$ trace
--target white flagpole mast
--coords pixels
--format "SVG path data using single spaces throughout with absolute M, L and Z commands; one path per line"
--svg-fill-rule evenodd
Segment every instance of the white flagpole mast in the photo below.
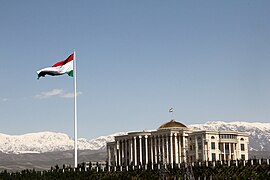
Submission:
M 77 168 L 77 163 L 78 165 L 77 160 L 77 98 L 76 91 L 77 93 L 76 80 L 77 77 L 76 72 L 76 54 L 74 49 L 74 58 L 73 67 L 74 83 L 74 167 Z

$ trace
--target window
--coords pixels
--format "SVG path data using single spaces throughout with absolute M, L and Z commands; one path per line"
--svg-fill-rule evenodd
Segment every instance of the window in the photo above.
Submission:
M 245 155 L 243 153 L 241 156 L 242 161 L 243 160 L 245 160 Z
M 202 148 L 202 143 L 200 142 L 198 142 L 198 150 L 201 150 Z
M 215 139 L 214 135 L 213 137 L 212 135 L 211 139 Z
M 239 140 L 244 141 L 244 139 L 242 138 Z
M 215 149 L 215 142 L 211 142 L 211 149 Z
M 216 161 L 216 154 L 214 153 L 212 153 L 212 161 Z
M 222 143 L 219 143 L 219 150 L 222 150 L 223 148 Z
M 225 150 L 229 150 L 229 143 L 225 143 Z
M 244 151 L 245 149 L 245 148 L 244 144 L 241 144 L 241 151 Z
M 219 138 L 222 139 L 236 139 L 236 135 L 230 134 L 219 134 Z M 243 139 L 243 138 L 242 137 L 242 139 Z

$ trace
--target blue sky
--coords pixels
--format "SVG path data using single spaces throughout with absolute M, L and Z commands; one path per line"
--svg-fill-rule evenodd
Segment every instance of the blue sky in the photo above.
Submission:
M 42 78 L 37 80 L 36 71 L 68 57 L 76 49 L 77 55 L 78 93 L 78 137 L 92 138 L 120 131 L 125 131 L 155 129 L 172 118 L 167 109 L 173 106 L 175 119 L 185 124 L 203 123 L 216 120 L 227 121 L 269 122 L 270 116 L 270 20 L 270 1 L 229 0 L 223 1 L 163 1 L 159 0 L 139 1 L 123 0 L 105 1 L 35 1 L 1 1 L 0 12 L 0 27 L 1 71 L 0 117 L 1 123 L 0 132 L 8 134 L 22 134 L 30 132 L 49 131 L 64 132 L 73 137 L 73 79 L 67 76 Z

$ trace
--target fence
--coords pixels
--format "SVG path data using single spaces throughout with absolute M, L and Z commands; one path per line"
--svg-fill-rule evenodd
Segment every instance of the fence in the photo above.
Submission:
M 156 164 L 140 165 L 136 166 L 132 165 L 126 166 L 108 166 L 108 163 L 91 162 L 85 163 L 79 165 L 79 170 L 86 170 L 84 171 L 91 170 L 96 170 L 97 172 L 102 171 L 126 171 L 139 169 L 146 170 L 155 170 L 166 169 L 164 170 L 171 169 L 179 169 L 185 167 L 214 167 L 212 168 L 223 166 L 227 167 L 234 166 L 238 167 L 245 166 L 264 165 L 262 164 L 269 165 L 270 160 L 268 159 L 250 159 L 248 160 L 240 160 L 220 161 L 205 161 L 201 162 L 183 163 L 175 164 L 177 163 L 169 164 Z

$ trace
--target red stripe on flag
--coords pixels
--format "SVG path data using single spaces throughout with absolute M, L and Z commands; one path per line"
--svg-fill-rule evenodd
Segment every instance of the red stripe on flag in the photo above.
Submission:
M 72 54 L 65 60 L 61 60 L 63 61 L 58 62 L 51 67 L 55 67 L 62 66 L 71 61 L 74 59 L 74 54 Z

